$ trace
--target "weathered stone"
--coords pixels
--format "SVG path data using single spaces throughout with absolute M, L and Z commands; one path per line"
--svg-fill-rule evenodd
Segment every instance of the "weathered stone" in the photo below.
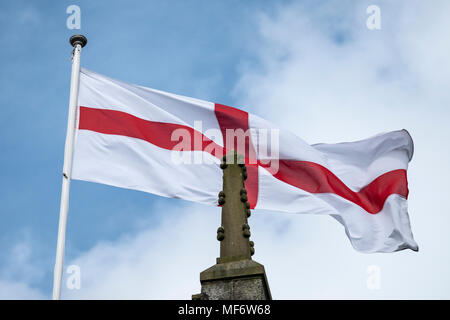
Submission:
M 244 257 L 247 259 L 251 257 L 250 246 L 247 238 L 243 237 L 242 225 L 247 223 L 247 213 L 245 209 L 247 208 L 247 195 L 245 189 L 243 177 L 245 169 L 237 164 L 237 155 L 233 150 L 225 156 L 228 165 L 223 171 L 223 187 L 222 191 L 226 196 L 226 200 L 222 206 L 222 226 L 226 231 L 226 235 L 220 244 L 220 257 Z
M 267 300 L 271 299 L 271 295 L 266 276 L 264 266 L 252 260 L 243 260 L 217 264 L 206 270 L 201 273 L 200 278 L 202 287 L 201 292 L 201 300 Z
M 200 273 L 201 293 L 192 296 L 193 299 L 202 300 L 261 300 L 272 299 L 266 276 L 264 266 L 252 260 L 251 256 L 255 253 L 254 242 L 249 239 L 251 235 L 247 219 L 251 213 L 244 181 L 247 177 L 247 172 L 244 162 L 238 163 L 237 153 L 233 151 L 222 158 L 223 180 L 223 190 L 219 194 L 219 202 L 222 206 L 222 226 L 218 228 L 217 237 L 220 242 L 220 256 L 217 260 L 217 264 Z

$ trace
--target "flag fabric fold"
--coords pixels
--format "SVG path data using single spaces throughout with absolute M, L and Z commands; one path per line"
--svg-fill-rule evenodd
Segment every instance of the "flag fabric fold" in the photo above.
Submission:
M 328 214 L 340 222 L 355 249 L 362 252 L 391 252 L 408 248 L 418 250 L 412 234 L 407 209 L 408 186 L 407 181 L 407 168 L 413 154 L 413 142 L 407 130 L 394 131 L 356 142 L 309 145 L 297 136 L 259 117 L 236 108 L 164 92 L 115 80 L 88 70 L 81 69 L 72 179 L 95 182 L 208 204 L 217 205 L 217 196 L 222 187 L 222 173 L 219 166 L 221 157 L 231 149 L 244 152 L 247 171 L 246 188 L 251 208 L 273 210 L 296 213 Z

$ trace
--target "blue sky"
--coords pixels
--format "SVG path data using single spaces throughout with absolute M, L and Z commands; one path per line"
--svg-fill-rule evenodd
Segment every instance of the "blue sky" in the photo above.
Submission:
M 240 1 L 229 2 L 135 1 L 105 1 L 101 2 L 83 1 L 16 1 L 1 3 L 1 37 L 5 43 L 5 49 L 0 53 L 3 60 L 1 82 L 1 135 L 2 163 L 1 199 L 3 203 L 0 250 L 3 254 L 0 259 L 4 263 L 11 248 L 26 234 L 39 244 L 40 250 L 32 254 L 46 269 L 46 276 L 35 284 L 49 291 L 56 235 L 69 88 L 71 47 L 67 39 L 77 31 L 66 29 L 66 8 L 72 4 L 80 5 L 82 17 L 82 33 L 87 36 L 89 44 L 82 56 L 82 66 L 119 79 L 173 92 L 233 104 L 233 99 L 229 94 L 236 80 L 240 57 L 245 55 L 246 39 L 240 35 L 244 32 L 252 33 L 251 20 L 252 10 L 261 10 L 250 2 L 243 7 Z M 148 216 L 148 210 L 156 205 L 184 205 L 179 201 L 166 199 L 147 194 L 118 189 L 106 186 L 74 181 L 72 185 L 71 215 L 67 243 L 67 258 L 89 248 L 102 239 L 114 239 L 121 234 L 134 231 L 136 219 Z M 158 214 L 152 214 L 152 225 L 158 222 Z
M 450 6 L 444 2 L 434 2 L 426 8 L 417 1 L 399 1 L 394 4 L 383 1 L 193 1 L 4 1 L 0 3 L 0 35 L 2 39 L 0 85 L 0 204 L 0 298 L 50 298 L 56 244 L 64 144 L 69 93 L 71 47 L 67 38 L 78 32 L 85 34 L 89 41 L 82 53 L 82 66 L 120 80 L 201 99 L 239 106 L 292 130 L 310 143 L 350 141 L 365 138 L 380 132 L 407 128 L 415 141 L 416 150 L 409 174 L 411 194 L 410 210 L 413 232 L 422 251 L 377 255 L 363 255 L 352 249 L 341 226 L 329 217 L 296 216 L 270 212 L 258 212 L 251 223 L 254 231 L 258 261 L 265 264 L 275 298 L 450 298 L 450 257 L 444 246 L 450 241 L 448 209 L 444 206 L 448 187 L 443 181 L 450 176 L 444 159 L 449 155 L 445 142 L 448 137 L 450 66 L 447 58 L 450 44 L 445 34 Z M 220 217 L 220 209 L 92 183 L 72 181 L 65 264 L 76 263 L 82 267 L 82 289 L 76 292 L 63 290 L 63 296 L 69 298 L 187 298 L 200 290 L 197 274 L 214 263 L 218 250 L 215 233 Z M 371 31 L 365 27 L 368 4 L 379 4 L 382 15 L 382 30 Z M 381 266 L 383 289 L 369 291 L 365 285 L 369 265 Z M 73 3 L 81 7 L 81 30 L 68 30 L 66 8 Z M 188 266 L 178 279 L 161 281 L 172 268 L 175 260 Z M 295 281 L 284 276 L 287 272 L 299 275 Z M 299 119 L 306 119 L 307 125 L 298 126 Z

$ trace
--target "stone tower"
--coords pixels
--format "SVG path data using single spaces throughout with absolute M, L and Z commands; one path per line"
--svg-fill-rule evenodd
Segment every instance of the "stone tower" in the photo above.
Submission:
M 254 244 L 250 239 L 251 233 L 247 218 L 251 216 L 250 205 L 247 199 L 247 192 L 244 186 L 244 182 L 247 177 L 246 167 L 243 159 L 239 157 L 235 151 L 231 151 L 222 159 L 221 168 L 223 172 L 223 189 L 219 194 L 219 203 L 222 207 L 222 224 L 217 231 L 217 238 L 220 242 L 220 256 L 214 265 L 200 273 L 201 293 L 191 296 L 195 300 L 268 300 L 272 298 L 265 272 L 264 266 L 251 259 L 255 251 Z

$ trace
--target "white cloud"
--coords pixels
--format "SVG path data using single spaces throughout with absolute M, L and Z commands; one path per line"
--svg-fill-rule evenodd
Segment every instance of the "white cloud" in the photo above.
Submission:
M 4 265 L 0 271 L 0 300 L 5 299 L 44 299 L 48 297 L 39 289 L 34 288 L 32 284 L 43 278 L 45 271 L 42 267 L 40 260 L 32 259 L 33 249 L 32 241 L 30 233 L 27 230 L 20 232 L 23 239 L 14 245 L 8 255 Z
M 29 299 L 32 300 L 39 300 L 48 298 L 40 290 L 32 288 L 27 284 L 22 282 L 17 282 L 1 281 L 0 279 L 0 300 L 25 300 Z
M 380 132 L 407 128 L 415 141 L 415 154 L 409 169 L 410 196 L 409 204 L 413 230 L 421 249 L 419 253 L 405 252 L 364 257 L 356 253 L 340 253 L 341 259 L 337 260 L 337 254 L 320 247 L 329 241 L 334 241 L 342 236 L 327 233 L 321 240 L 320 246 L 316 247 L 310 244 L 300 253 L 308 264 L 318 258 L 329 265 L 328 273 L 322 266 L 309 269 L 308 274 L 316 281 L 315 285 L 298 282 L 299 292 L 285 297 L 329 297 L 339 298 L 354 297 L 413 298 L 450 297 L 448 269 L 450 264 L 450 255 L 442 250 L 442 245 L 450 242 L 450 237 L 446 229 L 450 222 L 444 199 L 449 191 L 447 182 L 450 178 L 447 161 L 450 153 L 444 142 L 450 138 L 448 126 L 450 94 L 448 87 L 450 83 L 450 61 L 447 56 L 450 51 L 450 40 L 443 36 L 443 30 L 450 29 L 450 4 L 441 0 L 431 5 L 417 1 L 381 2 L 382 31 L 370 31 L 365 26 L 365 9 L 370 3 L 359 3 L 350 7 L 338 7 L 334 1 L 308 8 L 300 3 L 281 8 L 272 15 L 259 17 L 261 37 L 255 46 L 259 63 L 246 68 L 235 92 L 240 105 L 246 105 L 256 113 L 290 129 L 310 143 L 351 141 L 368 137 Z M 364 281 L 363 265 L 371 261 L 382 266 L 384 289 L 375 293 L 353 286 L 358 276 Z M 325 224 L 316 224 L 306 226 L 312 230 L 325 230 Z M 324 286 L 323 294 L 314 294 L 315 288 Z M 329 276 L 334 285 L 326 286 L 323 281 Z M 341 243 L 335 250 L 343 250 L 347 244 Z M 343 41 L 336 41 L 336 31 Z M 270 258 L 268 263 L 273 269 L 273 262 Z M 318 250 L 315 255 L 309 250 Z M 283 295 L 288 291 L 283 287 Z
M 160 212 L 166 215 L 159 227 L 144 230 L 135 235 L 129 235 L 110 243 L 100 243 L 74 260 L 67 263 L 66 267 L 72 263 L 81 267 L 81 290 L 69 290 L 64 287 L 63 298 L 131 299 L 189 299 L 191 294 L 199 293 L 200 289 L 199 280 L 199 272 L 213 264 L 218 253 L 218 249 L 215 232 L 219 224 L 218 208 L 210 208 L 198 205 L 193 205 L 177 212 L 173 209 Z

